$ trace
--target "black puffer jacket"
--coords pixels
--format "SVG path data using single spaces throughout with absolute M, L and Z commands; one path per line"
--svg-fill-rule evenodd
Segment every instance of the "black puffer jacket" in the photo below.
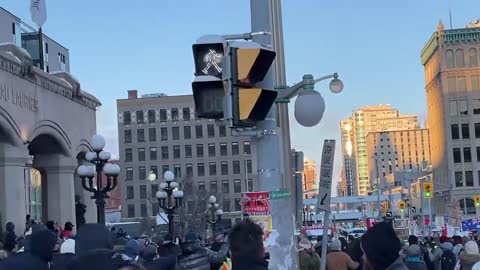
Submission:
M 207 248 L 201 247 L 198 242 L 190 242 L 188 243 L 184 243 L 181 247 L 183 252 L 178 261 L 179 266 L 178 269 L 181 270 L 210 270 L 210 263 L 219 263 L 223 262 L 227 254 L 228 250 L 228 245 L 224 243 L 218 252 L 211 251 Z
M 97 269 L 108 270 L 112 270 L 116 269 L 112 260 L 113 250 L 113 240 L 110 233 L 103 224 L 84 224 L 79 230 L 76 237 L 75 246 L 75 257 L 70 262 L 67 267 L 67 270 L 92 270 Z

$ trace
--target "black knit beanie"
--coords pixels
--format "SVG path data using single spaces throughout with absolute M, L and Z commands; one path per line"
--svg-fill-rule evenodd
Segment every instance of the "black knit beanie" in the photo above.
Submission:
M 375 269 L 384 269 L 391 265 L 396 259 L 398 259 L 401 248 L 401 243 L 394 230 L 391 223 L 381 222 L 376 224 L 367 231 L 362 237 L 361 244 L 370 265 Z

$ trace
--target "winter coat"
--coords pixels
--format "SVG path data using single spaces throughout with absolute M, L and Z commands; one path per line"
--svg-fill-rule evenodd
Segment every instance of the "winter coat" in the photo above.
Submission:
M 228 250 L 228 245 L 224 244 L 221 248 L 219 252 L 212 251 L 207 248 L 201 247 L 199 242 L 188 242 L 181 245 L 182 251 L 183 251 L 179 258 L 178 263 L 179 265 L 178 270 L 210 270 L 210 263 L 219 263 L 223 262 L 227 254 Z
M 405 261 L 405 266 L 410 270 L 427 270 L 427 267 L 424 261 L 419 257 L 407 257 Z
M 67 269 L 67 265 L 74 259 L 75 255 L 66 253 L 67 254 L 55 254 L 53 257 L 51 268 L 51 270 L 65 270 Z
M 400 257 L 395 261 L 388 267 L 384 270 L 409 270 L 405 265 L 401 257 Z
M 53 249 L 56 243 L 56 235 L 50 231 L 45 230 L 31 234 L 31 239 L 30 248 L 29 252 L 13 255 L 4 260 L 0 262 L 0 270 L 9 270 L 13 269 L 18 270 L 45 270 L 49 269 L 49 262 L 52 258 Z
M 471 270 L 474 264 L 480 261 L 480 254 L 468 254 L 464 252 L 460 254 L 460 264 L 462 268 L 460 269 L 465 270 Z
M 146 270 L 166 270 L 170 269 L 175 266 L 176 262 L 176 256 L 172 255 L 168 257 L 160 257 L 154 260 L 146 261 L 143 264 Z
M 310 250 L 302 249 L 304 250 L 299 251 L 299 260 L 300 270 L 318 270 L 320 267 L 320 259 L 319 255 L 315 252 Z
M 464 248 L 462 244 L 458 244 L 453 247 L 452 251 L 456 257 L 457 260 L 459 260 L 459 258 L 461 251 L 464 251 Z
M 360 264 L 352 260 L 350 256 L 344 252 L 338 251 L 333 251 L 327 254 L 327 262 L 326 260 L 327 268 L 329 270 L 340 270 L 357 269 L 359 265 Z
M 434 265 L 434 269 L 439 270 L 441 270 L 440 261 L 444 251 L 448 250 L 452 251 L 453 249 L 453 244 L 450 242 L 443 242 L 445 243 L 441 243 L 439 247 L 434 250 L 434 252 L 429 255 L 430 260 Z
M 257 258 L 247 257 L 243 258 L 240 257 L 236 258 L 232 258 L 232 266 L 231 270 L 267 270 L 268 268 L 268 263 L 265 259 L 261 258 Z
M 110 270 L 115 270 L 112 259 L 113 251 L 113 240 L 109 232 L 103 224 L 84 224 L 78 231 L 75 241 L 75 258 L 67 265 L 67 270 L 91 270 L 95 269 Z

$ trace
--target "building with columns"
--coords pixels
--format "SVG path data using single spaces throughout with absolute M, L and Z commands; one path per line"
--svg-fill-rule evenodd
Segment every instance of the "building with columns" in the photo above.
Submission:
M 442 23 L 438 24 L 437 30 L 427 42 L 421 53 L 421 62 L 424 67 L 427 102 L 427 126 L 430 132 L 433 177 L 436 207 L 439 214 L 448 212 L 447 202 L 458 205 L 465 215 L 474 217 L 477 213 L 472 196 L 480 194 L 480 51 L 480 23 L 476 21 L 465 28 L 453 29 L 445 29 Z
M 75 222 L 74 196 L 78 194 L 87 206 L 86 220 L 92 222 L 96 220 L 96 210 L 94 202 L 90 199 L 91 195 L 82 189 L 80 180 L 76 173 L 77 167 L 85 161 L 84 153 L 92 150 L 87 140 L 96 132 L 96 110 L 101 104 L 96 98 L 82 90 L 79 82 L 68 73 L 63 71 L 49 73 L 34 66 L 32 58 L 28 52 L 12 42 L 0 44 L 0 214 L 2 227 L 7 221 L 15 222 L 17 234 L 23 233 L 26 215 L 30 214 L 40 221 L 53 220 L 63 224 L 67 221 Z M 4 13 L 0 12 L 1 20 L 5 19 Z

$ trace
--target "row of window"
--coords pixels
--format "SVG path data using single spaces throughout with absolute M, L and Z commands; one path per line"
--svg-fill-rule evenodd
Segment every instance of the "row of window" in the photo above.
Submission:
M 181 149 L 182 147 L 179 145 L 175 145 L 171 147 L 172 151 L 170 153 L 168 146 L 160 146 L 160 158 L 163 160 L 167 160 L 171 158 L 176 159 L 182 158 Z M 228 150 L 227 143 L 219 143 L 219 153 L 217 153 L 217 148 L 215 143 L 210 143 L 207 145 L 208 157 L 223 156 L 228 156 Z M 183 158 L 193 158 L 193 145 L 183 145 Z M 146 161 L 146 148 L 137 148 L 137 161 Z M 201 158 L 205 156 L 203 144 L 197 144 L 195 148 L 196 152 L 195 155 L 197 158 Z M 231 155 L 235 156 L 240 154 L 239 147 L 239 142 L 231 142 Z M 125 162 L 129 162 L 133 161 L 133 148 L 125 148 Z M 150 147 L 149 152 L 149 160 L 158 160 L 157 147 Z M 243 141 L 243 153 L 247 155 L 251 155 L 251 147 L 249 141 Z
M 190 121 L 191 119 L 191 112 L 190 108 L 186 107 L 181 109 L 182 113 L 182 119 L 180 119 L 180 109 L 176 108 L 168 109 L 159 109 L 159 122 L 166 122 L 169 118 L 168 116 L 170 112 L 170 121 L 181 121 L 179 120 Z M 138 110 L 135 112 L 136 122 L 138 124 L 145 123 L 145 116 L 143 110 Z M 132 123 L 131 111 L 123 111 L 123 122 L 126 126 Z M 156 110 L 147 110 L 147 119 L 148 123 L 152 123 L 156 122 Z
M 233 182 L 233 191 L 230 187 L 230 180 L 221 180 L 221 193 L 228 194 L 232 191 L 237 194 L 242 192 L 241 180 L 236 178 Z M 193 189 L 193 183 L 191 182 L 187 184 L 183 187 L 183 191 L 187 194 L 199 193 L 200 194 L 205 194 L 206 190 L 206 185 L 205 181 L 199 181 L 196 190 Z M 148 199 L 147 189 L 147 185 L 139 185 L 139 193 L 137 198 L 144 199 Z M 134 200 L 135 198 L 134 186 L 127 186 L 126 193 L 126 200 Z M 217 181 L 209 181 L 209 190 L 210 194 L 215 194 L 219 193 Z M 158 192 L 159 188 L 157 184 L 152 184 L 150 191 L 150 198 L 156 198 L 156 193 Z M 248 191 L 253 191 L 253 183 L 252 179 L 248 179 Z
M 467 122 L 462 124 L 452 124 L 451 127 L 451 136 L 452 140 L 465 139 L 469 139 L 471 138 L 470 131 L 470 126 Z M 475 123 L 474 126 L 474 134 L 475 138 L 480 138 L 480 123 Z
M 463 49 L 452 50 L 450 49 L 445 52 L 446 62 L 446 67 L 449 68 L 458 68 L 473 67 L 477 67 L 479 62 L 477 50 L 476 48 L 470 48 L 467 52 L 467 56 L 465 59 L 465 54 Z
M 180 127 L 176 126 L 171 127 L 171 131 L 170 135 L 172 140 L 180 140 Z M 191 126 L 183 126 L 183 140 L 187 140 L 192 139 L 192 133 Z M 167 127 L 160 127 L 160 141 L 169 141 L 169 133 Z M 148 129 L 148 137 L 149 141 L 157 141 L 157 128 L 153 127 Z M 145 129 L 137 129 L 136 132 L 137 142 L 146 142 Z M 195 125 L 195 138 L 198 139 L 204 138 L 203 125 Z M 215 138 L 215 124 L 207 124 L 207 138 Z M 124 130 L 124 143 L 132 143 L 132 130 Z M 218 137 L 226 137 L 226 126 L 221 124 L 218 128 Z
M 227 213 L 232 211 L 241 211 L 241 198 L 234 198 L 234 206 L 235 207 L 231 208 L 230 203 L 230 199 L 223 199 L 221 202 L 222 211 Z M 148 207 L 147 209 L 147 204 L 143 203 L 140 206 L 140 217 L 156 216 L 159 212 L 159 207 L 158 203 L 152 203 L 151 211 L 150 213 Z M 206 208 L 206 204 L 198 204 L 192 201 L 187 201 L 184 206 L 188 214 L 189 213 L 194 213 L 196 208 L 201 207 L 198 212 L 204 212 Z M 127 217 L 132 218 L 137 217 L 134 204 L 127 204 Z
M 466 163 L 472 162 L 472 157 L 471 148 L 469 147 L 463 147 L 463 162 Z M 462 163 L 462 149 L 460 148 L 453 148 L 453 157 L 454 163 Z M 476 147 L 476 151 L 477 161 L 480 162 L 480 147 Z
M 209 173 L 208 171 L 208 176 L 237 174 L 241 174 L 241 162 L 238 160 L 232 162 L 232 167 L 229 167 L 229 161 L 220 161 L 220 172 L 217 171 L 217 162 L 210 162 L 208 165 Z M 187 178 L 191 178 L 195 176 L 200 177 L 206 175 L 204 163 L 198 163 L 196 167 L 197 167 L 196 174 L 194 175 L 193 163 L 187 163 L 183 169 L 181 164 L 175 164 L 173 167 L 173 171 L 176 177 L 180 178 L 182 177 Z M 138 166 L 138 180 L 144 180 L 152 174 L 158 177 L 158 166 L 150 166 L 149 174 L 147 177 L 147 168 L 144 166 Z M 129 181 L 134 179 L 134 171 L 132 167 L 126 167 L 125 181 Z M 252 160 L 245 160 L 244 169 L 248 175 L 252 173 Z M 162 176 L 165 172 L 170 170 L 170 165 L 162 165 Z
M 473 171 L 466 170 L 468 171 L 456 171 L 455 174 L 455 187 L 473 187 L 474 185 L 474 180 Z M 480 171 L 478 171 L 479 183 L 480 186 Z

